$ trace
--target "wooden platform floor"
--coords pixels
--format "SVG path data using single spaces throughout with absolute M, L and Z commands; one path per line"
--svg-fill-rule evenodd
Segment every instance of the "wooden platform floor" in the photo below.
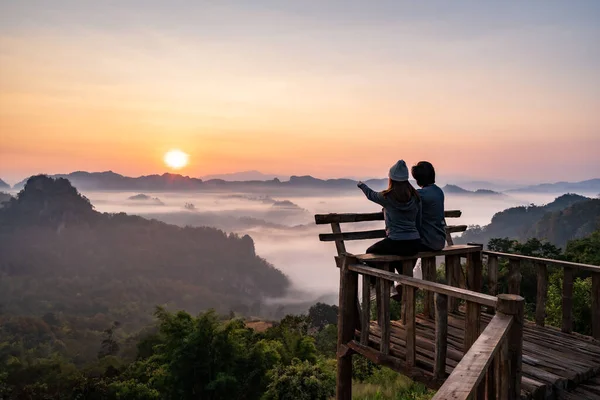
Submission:
M 524 329 L 522 399 L 555 399 L 559 398 L 570 399 L 600 399 L 600 378 L 593 379 L 600 374 L 600 343 L 582 335 L 562 333 L 559 329 L 548 327 L 540 328 L 526 321 Z M 433 366 L 435 335 L 434 321 L 418 314 L 416 321 L 417 366 L 414 373 L 422 375 L 426 378 L 430 377 Z M 450 374 L 463 356 L 464 320 L 462 314 L 451 314 L 448 318 L 448 348 L 445 373 Z M 398 321 L 391 321 L 391 346 L 390 355 L 403 363 L 405 359 L 405 327 Z M 378 350 L 381 333 L 376 321 L 371 321 L 370 346 Z M 482 331 L 491 319 L 490 315 L 482 313 Z M 598 397 L 588 397 L 593 394 Z

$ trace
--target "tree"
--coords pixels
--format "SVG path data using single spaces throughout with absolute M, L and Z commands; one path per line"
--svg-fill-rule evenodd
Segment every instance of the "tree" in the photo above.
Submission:
M 334 305 L 330 305 L 323 303 L 319 302 L 309 308 L 308 315 L 311 327 L 317 328 L 319 330 L 323 329 L 326 325 L 330 324 L 337 325 L 338 313 L 338 306 Z
M 585 238 L 573 240 L 567 243 L 565 254 L 566 258 L 570 261 L 600 266 L 600 230 L 597 230 L 589 236 Z
M 335 379 L 333 371 L 327 369 L 320 365 L 315 365 L 305 361 L 294 360 L 291 365 L 285 366 L 280 366 L 272 371 L 271 376 L 272 381 L 269 385 L 265 396 L 265 400 L 326 400 L 332 397 L 335 393 Z

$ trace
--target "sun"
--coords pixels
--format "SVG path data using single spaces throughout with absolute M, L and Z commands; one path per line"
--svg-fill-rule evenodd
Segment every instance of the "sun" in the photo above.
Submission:
M 173 169 L 180 169 L 184 167 L 188 164 L 189 155 L 178 149 L 174 149 L 167 152 L 164 156 L 164 161 L 166 165 Z

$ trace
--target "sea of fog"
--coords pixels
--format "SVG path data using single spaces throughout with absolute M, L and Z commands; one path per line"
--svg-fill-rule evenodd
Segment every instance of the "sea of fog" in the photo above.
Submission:
M 326 195 L 309 192 L 302 195 L 295 193 L 288 196 L 279 193 L 275 196 L 245 193 L 202 192 L 194 193 L 143 193 L 152 198 L 148 200 L 133 200 L 129 198 L 140 193 L 128 192 L 84 192 L 99 212 L 124 212 L 183 226 L 211 226 L 241 235 L 248 234 L 254 239 L 257 254 L 264 258 L 286 274 L 293 283 L 287 298 L 275 300 L 281 303 L 304 302 L 311 299 L 334 299 L 337 294 L 339 274 L 334 265 L 335 246 L 332 242 L 325 243 L 318 241 L 318 234 L 329 232 L 329 225 L 315 225 L 313 217 L 316 213 L 371 212 L 380 211 L 380 207 L 366 200 L 358 189 L 354 192 L 338 195 Z M 486 225 L 496 212 L 518 205 L 534 204 L 541 205 L 552 201 L 558 194 L 519 194 L 500 197 L 488 197 L 448 195 L 446 199 L 446 209 L 461 209 L 464 215 L 451 223 Z M 347 242 L 347 249 L 351 252 L 363 252 L 373 241 Z M 367 228 L 382 228 L 382 222 L 355 223 L 346 230 L 359 230 Z

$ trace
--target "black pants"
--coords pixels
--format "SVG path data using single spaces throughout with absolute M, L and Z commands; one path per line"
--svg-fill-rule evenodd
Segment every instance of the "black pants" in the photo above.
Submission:
M 420 240 L 421 239 L 409 240 L 394 240 L 386 238 L 369 247 L 366 252 L 370 254 L 388 255 L 407 256 L 412 256 L 416 254 L 420 251 L 422 246 Z M 402 275 L 402 262 L 395 262 L 390 264 Z M 381 268 L 381 263 L 368 263 L 370 267 Z M 375 278 L 371 276 L 371 283 L 375 284 Z

